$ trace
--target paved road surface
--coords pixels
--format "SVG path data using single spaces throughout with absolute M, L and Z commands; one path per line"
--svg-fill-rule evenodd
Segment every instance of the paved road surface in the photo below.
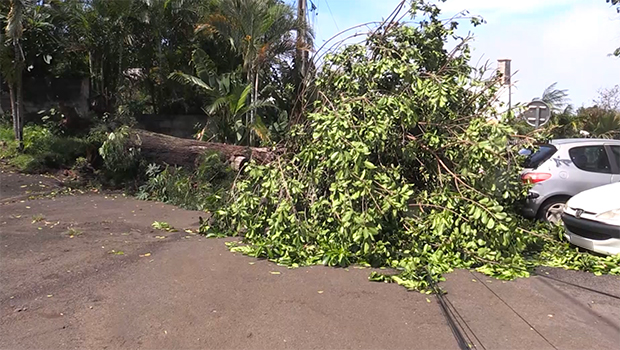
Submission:
M 150 348 L 167 349 L 196 348 L 235 349 L 457 349 L 458 345 L 435 297 L 407 291 L 396 285 L 367 282 L 368 270 L 318 267 L 291 269 L 229 252 L 224 240 L 203 238 L 183 231 L 197 228 L 200 213 L 182 210 L 158 203 L 143 202 L 117 195 L 88 194 L 29 200 L 19 197 L 25 183 L 38 184 L 39 178 L 31 177 L 26 180 L 11 179 L 20 188 L 11 188 L 11 195 L 0 198 L 18 198 L 0 205 L 0 349 Z M 554 281 L 551 277 L 620 295 L 620 278 L 548 269 L 549 275 L 505 283 L 465 271 L 449 274 L 443 286 L 448 292 L 447 298 L 468 341 L 478 349 L 595 349 L 617 349 L 620 342 L 620 303 L 618 299 Z M 172 233 L 152 230 L 151 222 L 167 221 L 180 231 Z M 0 177 L 4 193 L 7 173 L 2 173 Z

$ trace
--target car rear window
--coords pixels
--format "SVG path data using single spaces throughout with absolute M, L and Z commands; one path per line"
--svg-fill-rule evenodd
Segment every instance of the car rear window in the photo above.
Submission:
M 549 159 L 557 152 L 557 148 L 552 145 L 545 144 L 539 146 L 538 150 L 529 156 L 526 160 L 524 164 L 524 168 L 530 168 L 534 169 L 536 168 Z

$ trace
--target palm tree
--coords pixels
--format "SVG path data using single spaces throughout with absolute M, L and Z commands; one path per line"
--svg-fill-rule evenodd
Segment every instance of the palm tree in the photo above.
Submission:
M 252 85 L 242 83 L 238 72 L 228 73 L 217 75 L 213 62 L 203 50 L 198 49 L 193 52 L 192 60 L 195 70 L 195 76 L 183 73 L 178 71 L 171 74 L 169 78 L 180 83 L 194 87 L 206 96 L 210 102 L 202 109 L 210 118 L 197 136 L 199 140 L 212 139 L 227 143 L 243 143 L 251 145 L 249 135 L 253 132 L 266 142 L 269 138 L 269 132 L 258 115 L 252 123 L 244 122 L 244 117 L 249 113 L 265 107 L 274 107 L 270 102 L 259 100 L 249 101 Z M 216 129 L 212 134 L 209 138 L 211 129 Z
M 261 72 L 283 56 L 293 59 L 297 46 L 297 41 L 293 34 L 305 25 L 305 21 L 299 21 L 296 17 L 292 7 L 279 0 L 222 0 L 219 13 L 211 14 L 204 23 L 197 26 L 195 31 L 218 35 L 228 40 L 231 44 L 243 57 L 243 69 L 247 78 L 247 83 L 252 85 L 252 102 L 257 104 L 259 92 L 259 83 Z M 253 124 L 255 120 L 254 111 L 251 111 L 247 124 Z M 305 42 L 311 42 L 312 36 L 311 31 L 303 31 L 309 36 Z
M 100 112 L 111 111 L 115 104 L 117 90 L 124 78 L 124 73 L 128 66 L 131 52 L 130 48 L 136 43 L 139 35 L 145 32 L 144 22 L 148 20 L 148 6 L 151 2 L 144 0 L 120 0 L 116 1 L 100 0 L 92 0 L 85 2 L 81 0 L 66 0 L 55 4 L 57 15 L 64 19 L 67 32 L 66 41 L 67 51 L 82 52 L 86 56 L 88 63 L 91 87 L 91 98 L 96 99 L 97 108 Z
M 557 82 L 552 84 L 545 89 L 541 98 L 540 99 L 548 105 L 553 113 L 561 113 L 563 109 L 569 105 L 568 90 L 564 89 L 561 90 L 556 88 Z
M 23 142 L 23 98 L 22 94 L 23 86 L 23 79 L 22 75 L 24 66 L 24 57 L 20 41 L 23 35 L 23 28 L 24 14 L 28 5 L 27 0 L 11 0 L 10 5 L 10 9 L 6 21 L 5 33 L 9 43 L 12 47 L 12 72 L 3 72 L 9 85 L 10 97 L 14 131 L 19 150 L 23 150 L 24 145 Z
M 578 115 L 583 122 L 583 129 L 593 136 L 595 137 L 612 138 L 620 138 L 620 112 L 601 108 L 597 106 L 585 108 L 580 108 Z

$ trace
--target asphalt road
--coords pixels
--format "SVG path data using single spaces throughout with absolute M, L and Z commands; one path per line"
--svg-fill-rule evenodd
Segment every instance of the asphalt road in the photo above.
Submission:
M 313 267 L 293 269 L 229 252 L 223 239 L 206 239 L 184 230 L 197 228 L 199 213 L 111 194 L 86 194 L 29 200 L 20 194 L 42 179 L 14 174 L 1 173 L 0 182 L 0 349 L 82 349 L 86 348 L 179 349 L 207 348 L 214 349 L 457 349 L 458 345 L 436 297 L 408 291 L 396 285 L 368 282 L 368 269 Z M 503 283 L 465 270 L 449 274 L 442 286 L 448 293 L 445 298 L 462 334 L 473 347 L 479 349 L 617 349 L 620 342 L 620 300 L 620 278 L 553 269 L 540 271 L 541 276 Z M 166 221 L 179 232 L 152 230 L 153 221 Z M 554 279 L 588 287 L 608 294 L 595 293 Z

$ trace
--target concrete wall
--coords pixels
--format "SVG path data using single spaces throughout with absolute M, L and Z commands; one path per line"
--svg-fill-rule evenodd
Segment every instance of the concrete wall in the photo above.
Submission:
M 183 138 L 192 138 L 201 128 L 204 124 L 207 118 L 207 115 L 164 115 L 144 114 L 136 117 L 138 123 L 137 127 L 146 130 Z
M 61 102 L 68 107 L 73 107 L 79 115 L 83 117 L 87 115 L 89 110 L 89 78 L 68 78 L 66 79 L 54 79 L 50 81 L 44 80 L 24 79 L 24 110 L 26 117 L 26 121 L 32 120 L 38 117 L 37 112 L 53 108 L 57 108 Z M 0 94 L 0 109 L 7 113 L 11 113 L 10 97 L 7 85 L 2 80 Z

